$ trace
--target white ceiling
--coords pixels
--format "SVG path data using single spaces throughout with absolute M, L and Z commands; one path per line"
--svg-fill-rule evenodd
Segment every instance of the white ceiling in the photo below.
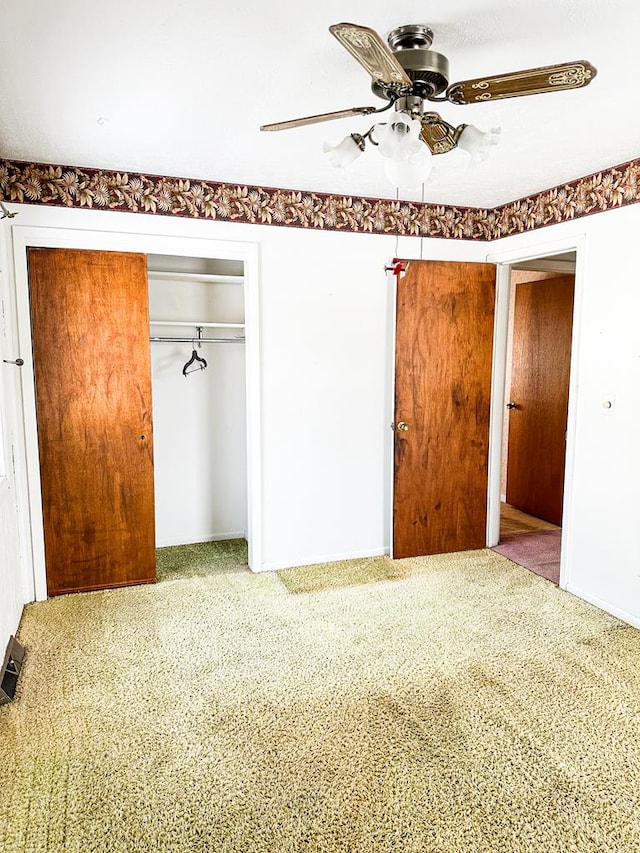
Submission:
M 449 57 L 452 81 L 580 59 L 590 60 L 599 70 L 595 81 L 585 89 L 467 106 L 439 105 L 442 116 L 452 124 L 471 123 L 483 129 L 502 126 L 502 138 L 490 161 L 473 168 L 462 150 L 436 157 L 437 171 L 423 192 L 425 201 L 476 206 L 493 206 L 640 156 L 640 116 L 636 61 L 640 28 L 640 4 L 635 0 L 454 0 L 422 4 L 408 0 L 323 0 L 319 2 L 244 0 L 24 0 L 2 3 L 0 18 L 0 157 L 309 190 L 395 198 L 396 190 L 386 181 L 377 152 L 368 150 L 345 174 L 332 168 L 321 151 L 324 140 L 336 143 L 348 133 L 367 130 L 372 121 L 362 117 L 275 133 L 260 133 L 260 124 L 354 106 L 383 104 L 371 94 L 369 77 L 328 31 L 329 24 L 345 21 L 368 25 L 385 37 L 390 29 L 406 23 L 427 23 L 435 32 L 433 48 Z M 420 194 L 401 193 L 401 197 L 420 198 Z

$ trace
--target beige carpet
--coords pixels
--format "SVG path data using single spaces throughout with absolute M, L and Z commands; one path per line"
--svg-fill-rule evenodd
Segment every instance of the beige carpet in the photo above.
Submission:
M 248 545 L 245 539 L 222 540 L 156 548 L 156 566 L 157 580 L 161 581 L 208 575 L 248 568 Z
M 432 575 L 440 569 L 447 569 L 454 563 L 457 569 L 462 571 L 477 564 L 479 551 L 470 551 L 453 554 L 434 555 L 427 558 L 416 558 L 393 560 L 386 556 L 346 560 L 337 562 L 310 565 L 277 571 L 278 576 L 290 593 L 295 594 L 318 592 L 325 590 L 365 584 L 373 582 L 405 579 L 427 573 Z
M 276 575 L 238 571 L 141 587 L 61 597 L 27 608 L 19 634 L 28 652 L 15 703 L 0 709 L 3 784 L 0 802 L 0 849 L 6 851 L 245 853 L 605 853 L 638 853 L 640 841 L 640 634 L 489 550 L 468 557 L 418 561 L 414 576 L 292 596 Z

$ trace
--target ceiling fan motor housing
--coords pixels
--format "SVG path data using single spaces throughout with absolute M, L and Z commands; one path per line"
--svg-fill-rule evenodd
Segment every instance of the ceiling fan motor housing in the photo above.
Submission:
M 395 29 L 389 33 L 388 42 L 395 57 L 406 72 L 413 84 L 411 94 L 426 99 L 439 95 L 446 90 L 449 83 L 449 62 L 445 56 L 430 49 L 433 37 L 432 29 L 424 25 L 406 25 Z M 386 85 L 374 82 L 371 87 L 375 94 L 386 99 L 393 95 Z

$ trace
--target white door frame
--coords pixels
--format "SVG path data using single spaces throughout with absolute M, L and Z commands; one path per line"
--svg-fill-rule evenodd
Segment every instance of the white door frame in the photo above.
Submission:
M 505 389 L 509 304 L 512 265 L 558 254 L 575 251 L 576 256 L 575 282 L 569 390 L 563 508 L 563 534 L 561 538 L 560 588 L 565 589 L 569 586 L 572 566 L 573 481 L 577 420 L 578 357 L 580 342 L 580 318 L 582 310 L 584 273 L 585 234 L 569 236 L 564 240 L 537 244 L 531 248 L 492 253 L 487 254 L 487 261 L 497 265 L 496 298 L 491 397 L 488 482 L 487 546 L 492 547 L 499 542 L 501 477 L 503 436 L 503 417 L 505 402 Z
M 247 530 L 249 546 L 249 565 L 254 572 L 262 570 L 262 483 L 260 319 L 258 246 L 254 243 L 172 235 L 14 225 L 12 229 L 17 320 L 21 356 L 24 360 L 22 390 L 22 405 L 24 421 L 24 446 L 29 492 L 31 559 L 25 561 L 25 580 L 32 594 L 29 599 L 44 600 L 47 596 L 45 556 L 33 359 L 32 354 L 27 252 L 31 247 L 131 252 L 243 261 L 244 268 L 247 435 Z
M 388 357 L 387 362 L 389 372 L 386 385 L 388 392 L 387 407 L 391 432 L 391 439 L 385 442 L 385 450 L 388 455 L 386 465 L 389 475 L 388 505 L 386 509 L 389 526 L 389 544 L 388 549 L 389 555 L 393 560 L 394 530 L 394 503 L 395 481 L 395 367 L 396 347 L 397 280 L 397 275 L 387 270 L 387 289 L 388 311 L 387 315 L 390 319 L 387 332 Z
M 0 654 L 3 654 L 10 635 L 17 632 L 24 604 L 28 599 L 30 588 L 24 577 L 24 543 L 30 538 L 26 515 L 28 489 L 26 477 L 16 461 L 20 456 L 22 445 L 22 426 L 19 400 L 23 369 L 16 361 L 19 357 L 15 303 L 10 273 L 11 261 L 8 245 L 9 222 L 3 220 L 0 224 L 0 360 L 0 469 L 0 597 Z

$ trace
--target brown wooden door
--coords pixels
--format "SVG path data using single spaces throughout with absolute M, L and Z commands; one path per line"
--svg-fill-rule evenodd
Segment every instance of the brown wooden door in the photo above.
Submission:
M 32 248 L 29 253 L 33 345 L 48 594 L 114 587 L 155 580 L 155 550 L 151 394 L 146 258 L 143 254 Z
M 508 503 L 523 511 L 557 525 L 561 525 L 565 458 L 574 289 L 574 276 L 566 276 L 517 284 L 515 298 L 511 389 L 509 422 L 506 496 Z
M 405 275 L 397 280 L 395 379 L 395 427 L 393 526 L 393 558 L 475 549 L 486 545 L 487 475 L 496 266 L 488 264 L 410 261 Z M 404 422 L 406 431 L 397 427 Z

